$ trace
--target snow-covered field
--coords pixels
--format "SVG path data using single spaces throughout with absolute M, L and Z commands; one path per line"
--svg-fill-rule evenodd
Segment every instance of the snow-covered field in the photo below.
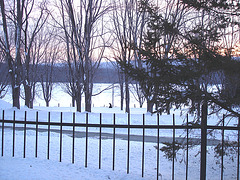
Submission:
M 156 179 L 157 175 L 157 142 L 145 142 L 144 156 L 145 160 L 144 169 L 144 178 L 141 177 L 142 173 L 142 141 L 130 141 L 130 173 L 127 175 L 127 141 L 122 139 L 116 139 L 115 166 L 115 170 L 112 172 L 113 156 L 113 140 L 108 137 L 102 138 L 101 163 L 101 168 L 99 171 L 99 136 L 92 136 L 88 138 L 88 167 L 85 169 L 85 161 L 86 137 L 76 136 L 80 131 L 85 132 L 85 128 L 78 127 L 76 128 L 74 165 L 72 162 L 72 136 L 68 133 L 63 133 L 62 163 L 59 162 L 60 150 L 59 140 L 60 138 L 59 132 L 51 132 L 50 137 L 50 160 L 47 160 L 47 147 L 48 133 L 45 131 L 39 131 L 38 138 L 38 157 L 35 158 L 35 129 L 27 129 L 26 150 L 26 158 L 23 158 L 23 150 L 24 132 L 21 125 L 16 125 L 17 128 L 15 132 L 15 148 L 14 157 L 12 157 L 13 145 L 13 130 L 10 126 L 4 129 L 4 156 L 0 158 L 0 179 L 10 180 L 15 179 L 95 179 L 150 179 Z M 51 122 L 60 122 L 60 112 L 63 112 L 63 122 L 72 122 L 75 108 L 69 107 L 71 100 L 58 89 L 59 94 L 55 94 L 56 102 L 61 103 L 61 107 L 57 107 L 57 104 L 47 108 L 39 105 L 40 99 L 35 102 L 34 110 L 23 107 L 19 110 L 12 108 L 9 99 L 7 95 L 4 100 L 0 100 L 0 117 L 2 117 L 2 110 L 5 109 L 5 119 L 12 119 L 14 110 L 16 111 L 16 120 L 23 120 L 25 112 L 27 110 L 27 121 L 35 121 L 37 110 L 39 114 L 39 121 L 47 122 L 48 112 L 51 112 Z M 111 90 L 95 97 L 98 99 L 92 101 L 95 105 L 92 113 L 89 113 L 89 123 L 99 123 L 99 113 L 102 113 L 102 124 L 113 124 L 113 113 L 116 113 L 116 124 L 127 124 L 127 114 L 122 111 L 117 107 L 110 109 L 104 106 L 104 102 L 111 102 Z M 221 169 L 221 159 L 214 156 L 214 146 L 208 146 L 207 161 L 207 179 L 216 180 L 220 179 Z M 188 179 L 199 179 L 200 175 L 200 145 L 189 149 L 189 160 Z M 172 161 L 167 159 L 162 151 L 159 151 L 160 155 L 159 168 L 159 179 L 167 180 L 172 178 Z M 224 157 L 224 179 L 236 179 L 237 173 L 237 158 L 234 154 L 232 158 L 228 157 Z M 185 179 L 186 165 L 186 151 L 179 150 L 175 162 L 175 179 Z M 134 100 L 132 104 L 130 120 L 131 124 L 142 124 L 142 115 L 147 109 L 133 108 Z M 186 114 L 179 111 L 173 111 L 176 118 L 176 124 L 182 124 L 186 119 Z M 145 124 L 157 124 L 157 115 L 145 114 Z M 160 118 L 160 124 L 172 124 L 172 115 L 162 115 Z M 236 132 L 232 131 L 225 131 L 225 140 L 237 140 Z M 84 123 L 86 120 L 86 112 L 81 113 L 76 113 L 76 123 Z M 160 138 L 172 137 L 172 130 L 160 130 Z M 215 131 L 207 138 L 215 138 L 221 141 L 221 131 Z M 142 136 L 142 130 L 131 129 L 130 135 Z M 157 130 L 146 130 L 145 136 L 157 136 Z M 195 130 L 190 133 L 190 137 L 199 138 L 200 134 L 200 130 Z M 127 129 L 116 129 L 116 134 L 127 135 Z M 186 133 L 184 130 L 176 130 L 176 136 L 185 137 Z M 209 124 L 215 124 L 218 120 L 217 116 L 209 117 Z M 101 132 L 110 134 L 114 131 L 110 128 L 103 128 Z M 99 132 L 99 128 L 89 128 L 89 132 L 95 133 Z M 0 124 L 0 142 L 2 142 L 2 124 Z M 238 121 L 233 119 L 228 124 L 234 125 Z M 70 130 L 73 128 L 64 127 L 64 130 Z M 39 126 L 40 129 L 48 128 L 45 126 Z M 36 127 L 27 124 L 27 128 Z M 59 127 L 51 127 L 51 129 L 59 129 Z M 5 123 L 5 127 L 12 125 Z M 160 143 L 160 148 L 165 145 Z M 67 105 L 63 105 L 65 101 Z
M 114 104 L 114 106 L 120 107 L 120 89 L 118 84 L 114 84 L 114 88 L 103 91 L 100 95 L 95 96 L 95 94 L 97 94 L 104 89 L 109 87 L 113 85 L 112 84 L 102 83 L 94 83 L 93 90 L 92 105 L 95 107 L 100 107 L 109 106 L 109 102 Z M 66 92 L 66 85 L 63 83 L 54 83 L 53 86 L 52 97 L 50 102 L 50 106 L 55 107 L 59 106 L 64 107 L 70 107 L 71 103 L 72 103 L 71 98 Z M 42 92 L 41 85 L 40 83 L 37 83 L 36 88 L 36 98 L 35 96 L 34 106 L 45 106 L 45 101 L 44 101 Z M 130 107 L 139 107 L 139 103 L 137 102 L 135 98 L 136 94 L 133 87 L 131 88 L 130 99 Z M 11 89 L 9 85 L 8 92 L 9 92 L 4 98 L 4 100 L 12 104 Z M 21 89 L 22 89 L 21 95 L 24 96 L 23 86 Z M 82 106 L 84 106 L 84 95 L 82 101 Z M 21 104 L 24 105 L 24 101 L 25 100 L 21 99 Z M 146 107 L 146 103 L 144 103 L 144 107 Z

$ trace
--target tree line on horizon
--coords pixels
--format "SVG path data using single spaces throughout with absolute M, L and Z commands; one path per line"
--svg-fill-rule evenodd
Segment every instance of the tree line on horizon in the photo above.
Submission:
M 106 67 L 101 67 L 97 69 L 95 76 L 93 80 L 94 83 L 109 83 L 109 84 L 118 82 L 118 74 L 115 70 L 113 66 L 104 66 Z M 64 83 L 68 83 L 68 77 L 65 75 L 68 74 L 68 68 L 66 64 L 55 64 L 53 67 L 53 83 L 61 82 Z M 10 78 L 6 78 L 8 73 L 7 68 L 8 70 L 7 64 L 5 63 L 0 63 L 0 69 L 2 77 L 0 79 L 2 80 L 0 80 L 4 85 L 4 80 L 6 80 L 6 82 L 9 86 L 10 82 Z M 43 63 L 38 65 L 39 66 L 37 70 L 37 75 L 36 82 L 41 82 L 41 76 L 46 76 L 45 72 L 46 68 Z

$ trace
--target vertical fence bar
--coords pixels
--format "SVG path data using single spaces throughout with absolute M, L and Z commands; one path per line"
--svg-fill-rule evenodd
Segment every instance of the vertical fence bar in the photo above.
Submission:
M 48 139 L 47 152 L 47 158 L 49 161 L 50 155 L 50 112 L 48 112 Z
M 201 155 L 200 176 L 200 180 L 206 180 L 206 168 L 207 148 L 207 122 L 208 108 L 207 101 L 205 97 L 203 104 L 202 103 L 201 126 Z
M 75 111 L 73 114 L 73 130 L 72 134 L 73 132 L 72 137 L 73 135 L 72 139 L 73 137 L 72 146 L 72 164 L 74 164 L 74 156 L 75 154 L 74 150 L 75 146 Z
M 102 144 L 101 140 L 102 138 L 102 115 L 100 112 L 100 118 L 99 116 L 100 120 L 99 137 L 99 169 L 101 169 L 101 154 Z
M 145 146 L 145 126 L 144 128 L 145 124 L 145 116 L 143 113 L 143 130 L 142 134 L 143 132 L 142 143 L 142 177 L 144 177 L 144 160 Z
M 88 113 L 86 113 L 86 141 L 85 154 L 85 167 L 87 167 L 88 157 Z
M 237 152 L 238 150 L 237 164 L 237 180 L 239 180 L 239 166 L 240 160 L 239 156 L 240 152 L 239 151 L 240 147 L 239 149 L 240 143 L 240 117 L 238 117 L 238 145 Z
M 175 114 L 173 114 L 173 153 L 172 168 L 172 180 L 174 180 L 174 175 L 175 161 Z
M 186 157 L 186 180 L 188 180 L 188 162 L 189 148 L 188 150 L 189 146 L 189 124 L 188 113 L 187 115 L 187 124 L 186 129 L 187 127 L 187 140 L 186 145 L 187 143 Z
M 15 153 L 15 119 L 16 121 L 15 117 L 16 118 L 15 114 L 16 114 L 14 109 L 13 114 L 13 146 L 12 153 L 12 157 L 14 157 Z
M 59 160 L 61 163 L 62 159 L 62 135 L 63 125 L 62 127 L 63 119 L 63 114 L 61 111 L 60 118 L 60 143 L 59 141 L 60 145 L 59 148 L 60 146 L 60 151 Z
M 25 111 L 24 122 L 24 144 L 23 157 L 24 159 L 26 156 L 26 125 L 27 115 L 27 111 Z
M 224 168 L 223 164 L 224 162 L 224 157 L 223 159 L 224 155 L 224 125 L 225 117 L 223 114 L 222 127 L 222 145 L 221 149 L 222 147 L 221 161 L 221 180 L 223 180 L 223 176 Z
M 4 154 L 4 118 L 5 112 L 3 109 L 2 120 L 2 151 L 1 155 L 3 156 Z
M 130 164 L 129 166 L 130 162 L 130 113 L 128 113 L 128 140 L 127 155 L 127 174 L 129 174 Z
M 35 143 L 36 141 L 35 148 L 35 156 L 37 159 L 38 153 L 37 155 L 38 151 L 38 110 L 36 113 L 36 138 Z
M 159 118 L 159 114 L 157 114 L 157 123 L 158 127 L 157 132 L 157 180 L 159 179 L 159 152 L 160 154 L 159 149 L 160 149 L 159 146 L 159 137 L 160 139 L 159 134 L 159 124 L 160 126 Z
M 116 121 L 115 112 L 113 115 L 113 125 L 114 123 L 113 132 L 113 166 L 112 164 L 113 168 L 114 171 L 115 168 L 115 150 L 116 140 L 115 142 L 116 129 L 115 124 L 116 126 Z

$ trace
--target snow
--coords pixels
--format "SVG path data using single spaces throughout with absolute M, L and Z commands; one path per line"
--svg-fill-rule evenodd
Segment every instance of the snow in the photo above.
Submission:
M 0 100 L 0 109 L 5 109 L 12 108 L 12 104 L 9 103 L 1 99 Z
M 93 168 L 89 167 L 89 168 L 80 167 L 70 163 L 61 163 L 56 161 L 50 160 L 45 160 L 34 158 L 29 158 L 25 159 L 21 158 L 15 158 L 4 157 L 0 158 L 1 166 L 0 164 L 1 170 L 0 175 L 1 179 L 19 180 L 20 179 L 24 180 L 26 179 L 57 180 L 62 179 L 67 180 L 71 179 L 72 180 L 86 179 L 91 180 L 110 179 L 121 180 L 136 180 L 140 178 L 133 175 L 121 174 L 108 170 L 100 170 Z
M 76 133 L 74 151 L 74 164 L 72 164 L 72 144 L 73 140 L 71 131 L 72 127 L 64 127 L 62 153 L 62 162 L 59 162 L 60 150 L 59 140 L 60 136 L 58 131 L 59 127 L 50 126 L 53 131 L 50 134 L 50 159 L 47 161 L 47 145 L 48 135 L 46 126 L 38 126 L 41 130 L 38 134 L 38 157 L 35 158 L 35 125 L 27 125 L 26 154 L 26 158 L 23 158 L 23 148 L 24 136 L 23 125 L 16 124 L 15 139 L 14 157 L 12 157 L 13 147 L 13 132 L 12 125 L 5 123 L 4 136 L 4 156 L 0 158 L 0 179 L 6 180 L 19 179 L 67 179 L 98 180 L 103 179 L 130 180 L 149 180 L 156 179 L 157 175 L 157 143 L 152 141 L 145 142 L 144 165 L 144 178 L 141 177 L 142 173 L 142 142 L 138 140 L 136 141 L 130 141 L 130 171 L 127 175 L 127 150 L 128 142 L 122 138 L 116 138 L 115 161 L 115 170 L 112 172 L 113 156 L 113 145 L 112 134 L 113 130 L 109 128 L 102 128 L 102 133 L 106 134 L 102 137 L 101 162 L 101 169 L 99 169 L 99 133 L 99 128 L 89 128 L 88 149 L 88 159 L 87 168 L 85 168 L 85 151 L 86 147 L 85 128 L 81 127 L 76 127 Z M 25 111 L 27 111 L 27 121 L 35 121 L 37 111 L 39 114 L 39 121 L 47 122 L 48 112 L 51 112 L 51 122 L 60 122 L 60 112 L 63 112 L 63 122 L 73 122 L 73 111 L 76 115 L 76 123 L 86 123 L 86 112 L 79 113 L 72 107 L 50 107 L 36 106 L 32 109 L 23 106 L 20 110 L 12 108 L 11 104 L 3 100 L 0 100 L 0 117 L 2 117 L 2 110 L 5 110 L 5 119 L 12 119 L 15 110 L 17 120 L 24 120 Z M 93 112 L 88 114 L 89 118 L 89 123 L 99 123 L 99 117 L 102 112 L 102 124 L 113 124 L 113 113 L 116 113 L 116 124 L 127 124 L 127 119 L 128 115 L 118 107 L 110 108 L 100 106 L 104 99 L 111 97 L 111 89 L 108 94 L 106 91 L 93 102 L 99 105 L 92 108 Z M 214 146 L 208 146 L 207 163 L 207 179 L 215 180 L 220 179 L 221 169 L 221 159 L 214 156 Z M 189 165 L 188 174 L 189 179 L 199 179 L 200 175 L 200 145 L 189 148 Z M 162 151 L 159 151 L 160 155 L 159 179 L 167 180 L 172 178 L 172 161 L 167 159 Z M 233 154 L 233 160 L 229 157 L 224 157 L 224 179 L 236 179 L 237 173 L 237 156 Z M 175 179 L 185 179 L 186 165 L 186 152 L 182 150 L 177 152 L 177 160 L 175 160 Z M 142 124 L 143 113 L 145 113 L 147 109 L 131 108 L 130 124 Z M 175 114 L 176 120 L 176 124 L 181 124 L 185 122 L 186 118 L 186 114 L 182 115 L 180 111 L 171 111 Z M 149 114 L 145 114 L 145 124 L 157 124 L 157 116 Z M 172 125 L 172 115 L 164 115 L 160 116 L 160 124 Z M 172 130 L 160 130 L 160 135 L 161 139 L 172 137 Z M 225 131 L 226 139 L 237 140 L 236 132 L 232 131 Z M 130 134 L 141 137 L 142 133 L 142 129 L 131 129 Z M 146 129 L 145 136 L 157 136 L 157 130 Z M 117 135 L 127 135 L 127 129 L 120 128 L 115 130 Z M 215 131 L 211 133 L 215 139 L 221 140 L 221 131 Z M 196 138 L 200 138 L 200 130 L 194 130 L 189 135 Z M 186 133 L 184 130 L 176 130 L 177 137 L 185 137 Z M 215 124 L 218 120 L 217 116 L 213 116 L 209 118 L 209 124 Z M 64 102 L 67 96 L 60 93 L 61 99 L 57 100 Z M 237 123 L 237 120 L 233 119 L 227 123 L 232 125 Z M 0 124 L 0 139 L 2 139 L 2 124 Z M 159 143 L 160 149 L 165 144 Z M 81 132 L 83 132 L 83 136 L 80 136 Z M 189 119 L 193 118 L 190 115 Z

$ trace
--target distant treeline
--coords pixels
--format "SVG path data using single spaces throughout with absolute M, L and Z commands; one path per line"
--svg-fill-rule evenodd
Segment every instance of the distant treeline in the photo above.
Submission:
M 115 69 L 113 65 L 106 65 L 106 62 L 105 64 L 101 66 L 97 69 L 96 70 L 93 81 L 95 83 L 118 83 L 119 81 L 118 73 L 116 69 Z M 63 64 L 58 64 L 53 66 L 53 74 L 52 76 L 53 82 L 69 82 L 69 70 L 67 66 Z M 225 76 L 223 72 L 222 73 L 216 72 L 214 72 L 209 75 L 204 77 L 202 80 L 207 82 L 209 84 L 221 84 Z M 51 67 L 47 67 L 43 64 L 39 64 L 38 67 L 36 79 L 37 82 L 41 82 L 41 77 L 42 75 L 45 80 L 44 76 L 46 75 L 46 68 L 50 68 Z M 1 76 L 0 78 L 5 77 L 5 74 L 8 73 L 8 68 L 6 63 L 0 63 L 0 70 Z M 235 76 L 235 73 L 234 75 L 231 76 Z
M 96 70 L 93 81 L 95 82 L 93 83 L 117 83 L 118 81 L 118 74 L 116 70 L 112 67 L 101 67 L 97 69 Z M 69 78 L 68 74 L 69 72 L 67 66 L 66 66 L 58 64 L 53 67 L 53 72 L 52 79 L 53 77 L 53 82 L 69 82 Z M 39 64 L 37 69 L 38 73 L 37 71 L 36 81 L 39 82 L 41 81 L 41 77 L 42 75 L 44 80 L 45 79 L 44 77 L 46 70 L 46 68 L 51 68 L 49 67 L 44 66 L 46 65 Z M 5 63 L 0 63 L 0 69 L 1 77 L 5 77 L 6 73 L 8 73 L 7 68 L 8 70 L 7 64 Z

